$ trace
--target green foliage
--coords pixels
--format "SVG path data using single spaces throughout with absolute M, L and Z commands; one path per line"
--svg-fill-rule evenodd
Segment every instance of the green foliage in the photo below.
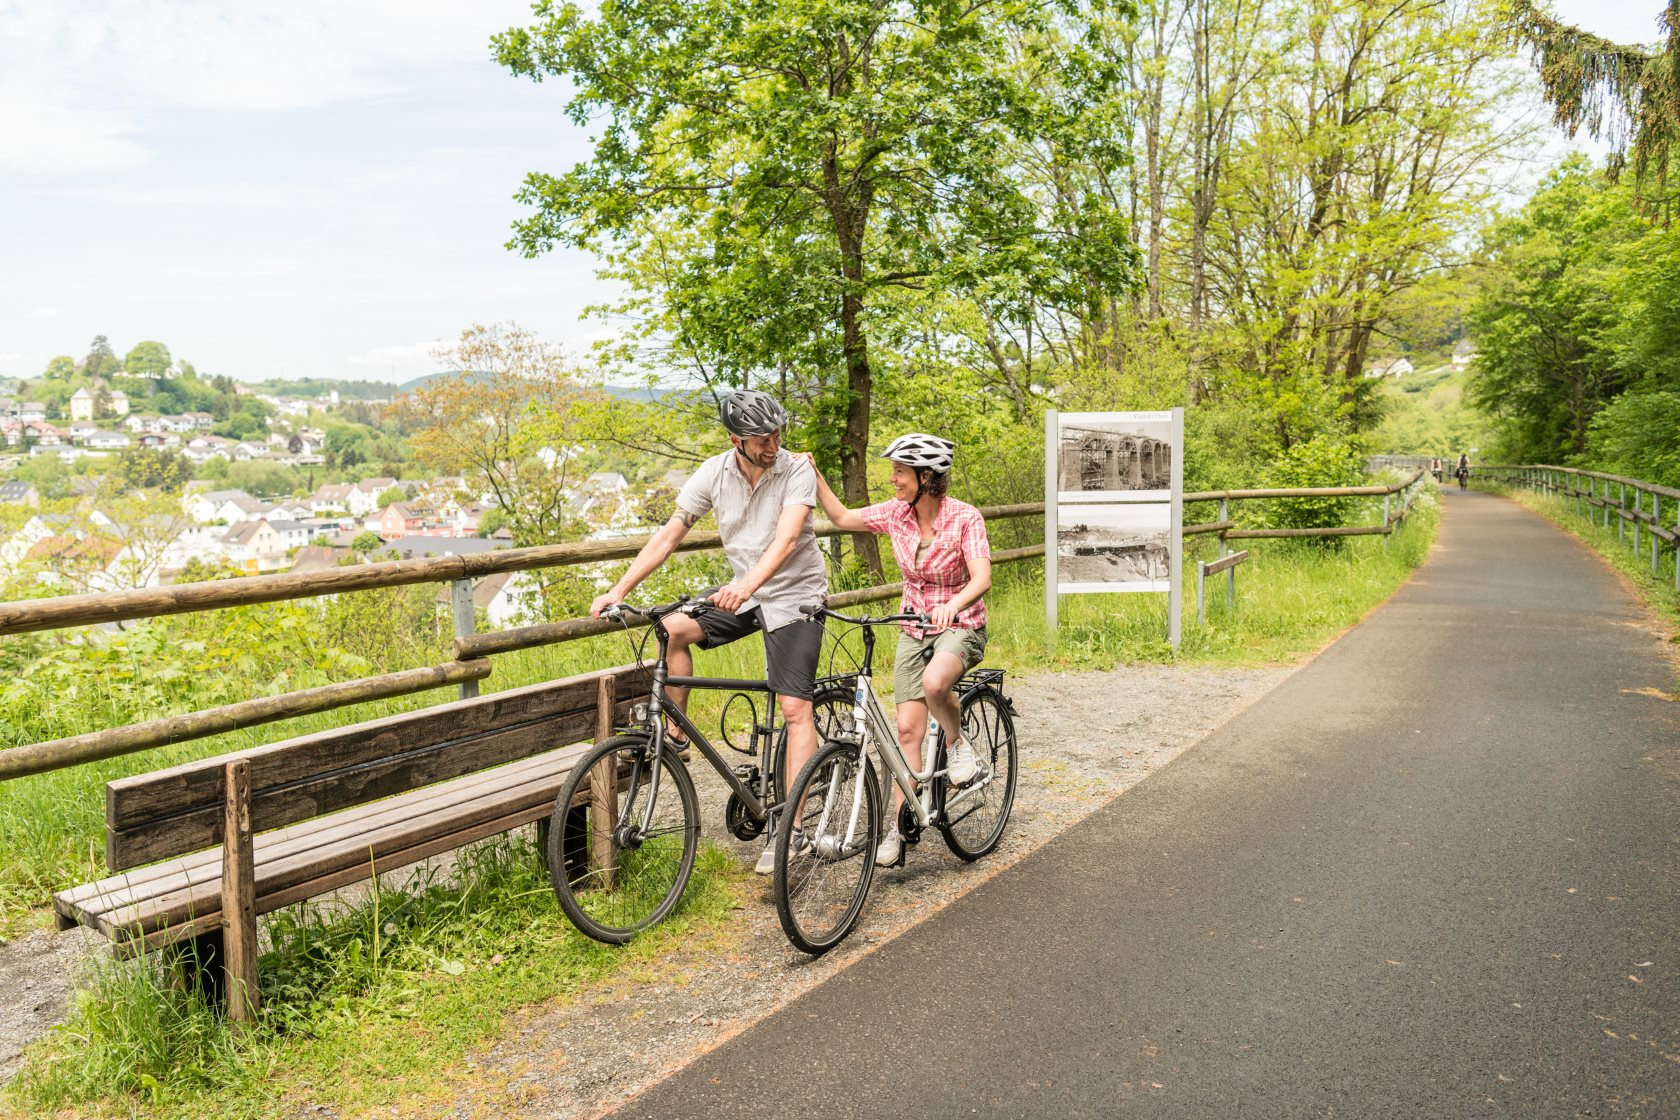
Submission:
M 381 492 L 376 498 L 377 506 L 383 508 L 395 503 L 407 501 L 408 497 L 407 493 L 401 486 L 393 486 Z
M 841 465 L 854 500 L 862 478 L 873 380 L 895 341 L 887 319 L 948 295 L 994 299 L 1000 316 L 1021 320 L 1035 303 L 1087 312 L 1128 287 L 1133 264 L 1124 221 L 1107 195 L 1031 194 L 1014 171 L 1029 145 L 1115 167 L 1126 155 L 1115 121 L 1120 70 L 1083 34 L 1107 5 L 957 4 L 925 0 L 889 7 L 820 0 L 793 7 L 771 0 L 635 0 L 588 9 L 539 7 L 540 23 L 495 37 L 498 60 L 518 74 L 567 78 L 574 93 L 567 112 L 604 129 L 591 160 L 562 175 L 532 173 L 519 196 L 535 213 L 517 225 L 513 246 L 533 256 L 560 244 L 604 251 L 608 273 L 634 292 L 628 304 L 669 365 L 696 371 L 709 385 L 778 384 L 806 422 L 801 436 L 825 466 Z
M 74 358 L 66 355 L 60 355 L 51 359 L 44 370 L 43 377 L 50 380 L 67 381 L 76 375 L 76 364 Z
M 161 378 L 167 375 L 173 360 L 168 348 L 161 342 L 148 340 L 137 343 L 125 357 L 123 367 L 126 372 L 134 377 Z
M 1670 487 L 1680 487 L 1680 439 L 1675 438 L 1680 429 L 1680 390 L 1628 392 L 1604 407 L 1590 422 L 1586 452 L 1582 459 L 1595 469 Z
M 229 463 L 223 477 L 230 488 L 242 489 L 254 495 L 273 498 L 291 495 L 303 485 L 305 476 L 302 471 L 275 462 L 258 460 Z
M 1612 283 L 1614 251 L 1643 232 L 1625 189 L 1612 188 L 1578 159 L 1551 175 L 1518 216 L 1498 225 L 1490 237 L 1489 251 L 1495 270 L 1471 317 L 1480 348 L 1471 383 L 1473 402 L 1496 421 L 1500 456 L 1511 462 L 1557 462 L 1582 452 L 1592 414 L 1627 385 L 1627 377 L 1617 368 L 1607 338 L 1619 314 Z
M 83 373 L 88 379 L 106 377 L 120 370 L 121 365 L 110 345 L 106 335 L 95 335 L 83 364 Z
M 350 547 L 355 551 L 369 556 L 384 547 L 384 541 L 377 534 L 370 530 L 363 530 L 352 539 Z
M 740 870 L 726 853 L 704 847 L 680 907 L 665 923 L 623 948 L 600 945 L 579 934 L 558 911 L 540 854 L 527 832 L 463 849 L 448 878 L 424 868 L 399 890 L 379 881 L 357 902 L 327 907 L 307 905 L 278 913 L 265 923 L 272 945 L 261 957 L 261 1015 L 243 1035 L 194 988 L 177 983 L 174 967 L 162 956 L 101 964 L 76 1000 L 69 1022 L 32 1050 L 26 1071 L 5 1089 L 6 1101 L 37 1114 L 81 1104 L 173 1117 L 273 1115 L 288 1099 L 331 1100 L 345 1115 L 377 1108 L 410 1113 L 415 1098 L 434 1093 L 463 1053 L 497 1032 L 518 1007 L 571 996 L 600 979 L 641 967 L 721 922 L 735 907 Z
M 193 465 L 178 453 L 161 449 L 131 448 L 119 452 L 110 462 L 108 469 L 111 482 L 120 489 L 159 489 L 172 493 L 180 492 L 193 473 Z
M 1321 435 L 1288 448 L 1272 461 L 1267 472 L 1266 485 L 1270 488 L 1332 488 L 1365 485 L 1362 456 L 1350 442 L 1327 435 Z M 1347 525 L 1350 512 L 1357 506 L 1359 498 L 1326 496 L 1273 499 L 1267 503 L 1265 517 L 1267 525 L 1277 528 L 1321 528 Z M 1337 538 L 1307 538 L 1321 545 L 1334 544 Z

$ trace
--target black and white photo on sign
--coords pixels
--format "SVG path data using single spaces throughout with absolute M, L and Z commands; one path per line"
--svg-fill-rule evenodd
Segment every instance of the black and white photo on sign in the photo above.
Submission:
M 1166 504 L 1059 505 L 1057 511 L 1057 582 L 1059 591 L 1167 591 L 1170 575 L 1171 508 Z
M 1109 501 L 1167 500 L 1172 482 L 1172 413 L 1068 413 L 1058 417 L 1057 486 L 1059 501 Z

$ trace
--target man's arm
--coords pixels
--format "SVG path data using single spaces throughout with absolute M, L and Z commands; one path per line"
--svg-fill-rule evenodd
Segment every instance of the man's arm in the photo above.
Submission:
M 745 576 L 726 585 L 711 596 L 711 601 L 726 610 L 735 611 L 755 593 L 782 565 L 793 553 L 806 520 L 812 512 L 812 506 L 795 504 L 784 506 L 778 519 L 775 538 L 756 564 Z
M 697 516 L 680 508 L 659 531 L 652 535 L 634 559 L 626 573 L 605 593 L 595 599 L 590 610 L 591 617 L 597 617 L 609 606 L 623 601 L 628 594 L 669 558 L 697 520 Z

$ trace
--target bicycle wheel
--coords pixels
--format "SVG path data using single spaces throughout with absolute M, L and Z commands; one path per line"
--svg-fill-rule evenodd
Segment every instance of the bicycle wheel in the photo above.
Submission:
M 873 769 L 865 763 L 859 744 L 838 742 L 822 746 L 796 778 L 787 805 L 793 827 L 778 826 L 773 886 L 779 919 L 790 941 L 804 952 L 820 955 L 844 939 L 858 921 L 871 883 L 880 829 L 880 791 Z
M 992 851 L 1001 839 L 1012 808 L 1017 776 L 1017 747 L 1012 718 L 1005 700 L 994 689 L 983 687 L 965 696 L 960 709 L 963 734 L 970 740 L 978 760 L 990 768 L 990 776 L 964 789 L 952 788 L 943 776 L 935 779 L 943 785 L 942 799 L 945 810 L 940 814 L 939 828 L 950 850 L 964 860 L 974 861 Z
M 558 798 L 549 830 L 547 861 L 555 894 L 566 916 L 586 935 L 608 944 L 620 944 L 668 915 L 680 899 L 693 868 L 698 844 L 699 810 L 693 782 L 685 767 L 668 751 L 660 759 L 657 790 L 653 790 L 650 740 L 642 735 L 620 735 L 602 742 L 578 760 Z M 618 775 L 610 813 L 601 811 L 585 785 L 595 767 L 609 761 Z M 651 793 L 654 797 L 651 813 L 647 810 Z

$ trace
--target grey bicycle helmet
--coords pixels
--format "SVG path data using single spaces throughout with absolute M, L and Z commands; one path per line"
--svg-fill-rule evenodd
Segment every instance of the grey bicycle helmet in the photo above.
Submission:
M 939 473 L 949 472 L 953 466 L 955 446 L 953 442 L 939 437 L 923 433 L 910 433 L 893 440 L 882 454 L 883 458 L 917 469 L 926 469 Z
M 762 391 L 746 389 L 732 392 L 723 398 L 719 408 L 721 421 L 729 433 L 740 438 L 764 435 L 781 430 L 789 422 L 786 410 L 774 397 Z

